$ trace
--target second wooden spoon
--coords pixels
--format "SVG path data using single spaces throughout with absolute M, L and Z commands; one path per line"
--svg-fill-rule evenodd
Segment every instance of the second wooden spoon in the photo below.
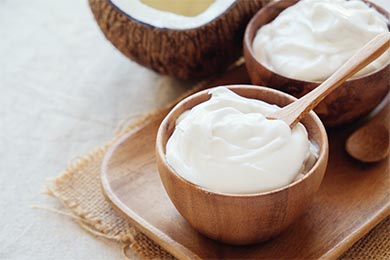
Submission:
M 376 162 L 384 159 L 389 156 L 390 149 L 389 136 L 389 130 L 390 108 L 389 98 L 387 97 L 385 107 L 378 113 L 367 123 L 357 130 L 347 139 L 346 144 L 346 149 L 349 154 L 354 158 L 363 162 Z
M 285 121 L 292 129 L 299 121 L 325 98 L 329 94 L 347 80 L 384 53 L 390 46 L 390 33 L 381 33 L 363 47 L 343 65 L 333 74 L 319 86 L 298 100 L 267 116 L 270 119 L 277 119 Z

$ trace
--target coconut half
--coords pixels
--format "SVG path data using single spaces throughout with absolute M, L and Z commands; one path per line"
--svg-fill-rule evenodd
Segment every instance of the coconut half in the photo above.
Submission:
M 201 78 L 215 74 L 224 70 L 241 55 L 243 34 L 246 26 L 250 19 L 268 0 L 110 0 L 89 0 L 89 4 L 97 22 L 107 39 L 126 56 L 140 64 L 163 74 L 171 75 L 182 79 Z

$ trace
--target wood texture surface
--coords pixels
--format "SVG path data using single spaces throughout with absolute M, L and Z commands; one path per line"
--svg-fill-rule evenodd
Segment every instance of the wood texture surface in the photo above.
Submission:
M 158 127 L 170 109 L 166 109 L 122 138 L 107 153 L 102 166 L 102 187 L 106 197 L 118 213 L 175 256 L 181 259 L 215 258 L 226 259 L 238 258 L 243 259 L 315 259 L 322 257 L 333 259 L 340 255 L 378 223 L 389 214 L 390 205 L 389 184 L 389 167 L 388 159 L 375 164 L 363 164 L 349 157 L 344 149 L 345 138 L 355 129 L 356 125 L 328 130 L 330 148 L 328 168 L 322 183 L 307 211 L 285 231 L 272 240 L 254 246 L 231 246 L 217 242 L 205 237 L 194 230 L 177 211 L 165 192 L 157 171 L 154 146 Z M 229 72 L 227 76 L 204 86 L 205 87 L 227 84 L 248 83 L 248 77 L 241 68 L 236 71 Z
M 367 114 L 378 105 L 388 92 L 390 88 L 390 63 L 388 65 L 370 74 L 346 81 L 341 87 L 337 89 L 325 98 L 315 109 L 316 112 L 320 117 L 326 126 L 335 126 L 350 122 Z M 257 30 L 262 26 L 270 22 L 277 17 L 280 12 L 289 7 L 295 4 L 298 0 L 282 0 L 267 5 L 255 15 L 249 23 L 246 30 L 244 38 L 244 56 L 251 80 L 253 84 L 275 88 L 299 98 L 316 88 L 322 82 L 314 82 L 298 80 L 282 76 L 268 69 L 255 59 L 252 47 L 252 43 Z M 388 19 L 390 19 L 389 13 L 383 9 L 367 1 L 364 1 L 370 6 L 374 7 Z
M 156 28 L 132 18 L 117 8 L 108 0 L 89 0 L 89 5 L 100 28 L 108 40 L 125 55 L 136 62 L 160 73 L 169 75 L 184 79 L 199 78 L 213 75 L 223 71 L 237 59 L 242 54 L 242 41 L 245 28 L 250 19 L 268 0 L 238 0 L 221 15 L 205 25 L 193 29 L 183 30 L 175 30 L 164 28 Z

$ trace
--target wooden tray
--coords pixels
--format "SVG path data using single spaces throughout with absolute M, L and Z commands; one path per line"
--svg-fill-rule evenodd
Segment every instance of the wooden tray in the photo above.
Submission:
M 356 126 L 351 126 L 329 130 L 330 154 L 328 168 L 322 184 L 311 206 L 303 216 L 282 234 L 273 240 L 253 246 L 231 246 L 216 242 L 201 235 L 191 228 L 176 210 L 164 190 L 156 168 L 154 152 L 155 139 L 158 126 L 170 108 L 167 108 L 119 140 L 109 150 L 103 162 L 101 174 L 103 193 L 116 211 L 145 234 L 179 259 L 197 259 L 201 258 L 236 259 L 301 259 L 336 258 L 389 214 L 390 205 L 389 186 L 389 169 L 388 160 L 373 164 L 362 164 L 350 158 L 344 150 L 344 143 L 346 138 Z M 232 71 L 218 79 L 203 85 L 204 88 L 224 84 L 245 83 L 249 81 L 245 69 L 241 67 Z

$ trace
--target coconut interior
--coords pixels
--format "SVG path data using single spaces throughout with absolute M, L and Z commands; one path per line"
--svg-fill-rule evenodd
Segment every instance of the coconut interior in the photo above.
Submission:
M 182 30 L 195 28 L 203 25 L 213 20 L 225 12 L 236 0 L 111 0 L 112 4 L 133 19 L 152 26 L 160 28 L 165 28 Z
M 158 10 L 163 11 L 174 13 L 185 16 L 191 17 L 196 16 L 202 13 L 209 8 L 211 4 L 215 2 L 215 0 L 139 0 L 143 3 L 153 8 Z

